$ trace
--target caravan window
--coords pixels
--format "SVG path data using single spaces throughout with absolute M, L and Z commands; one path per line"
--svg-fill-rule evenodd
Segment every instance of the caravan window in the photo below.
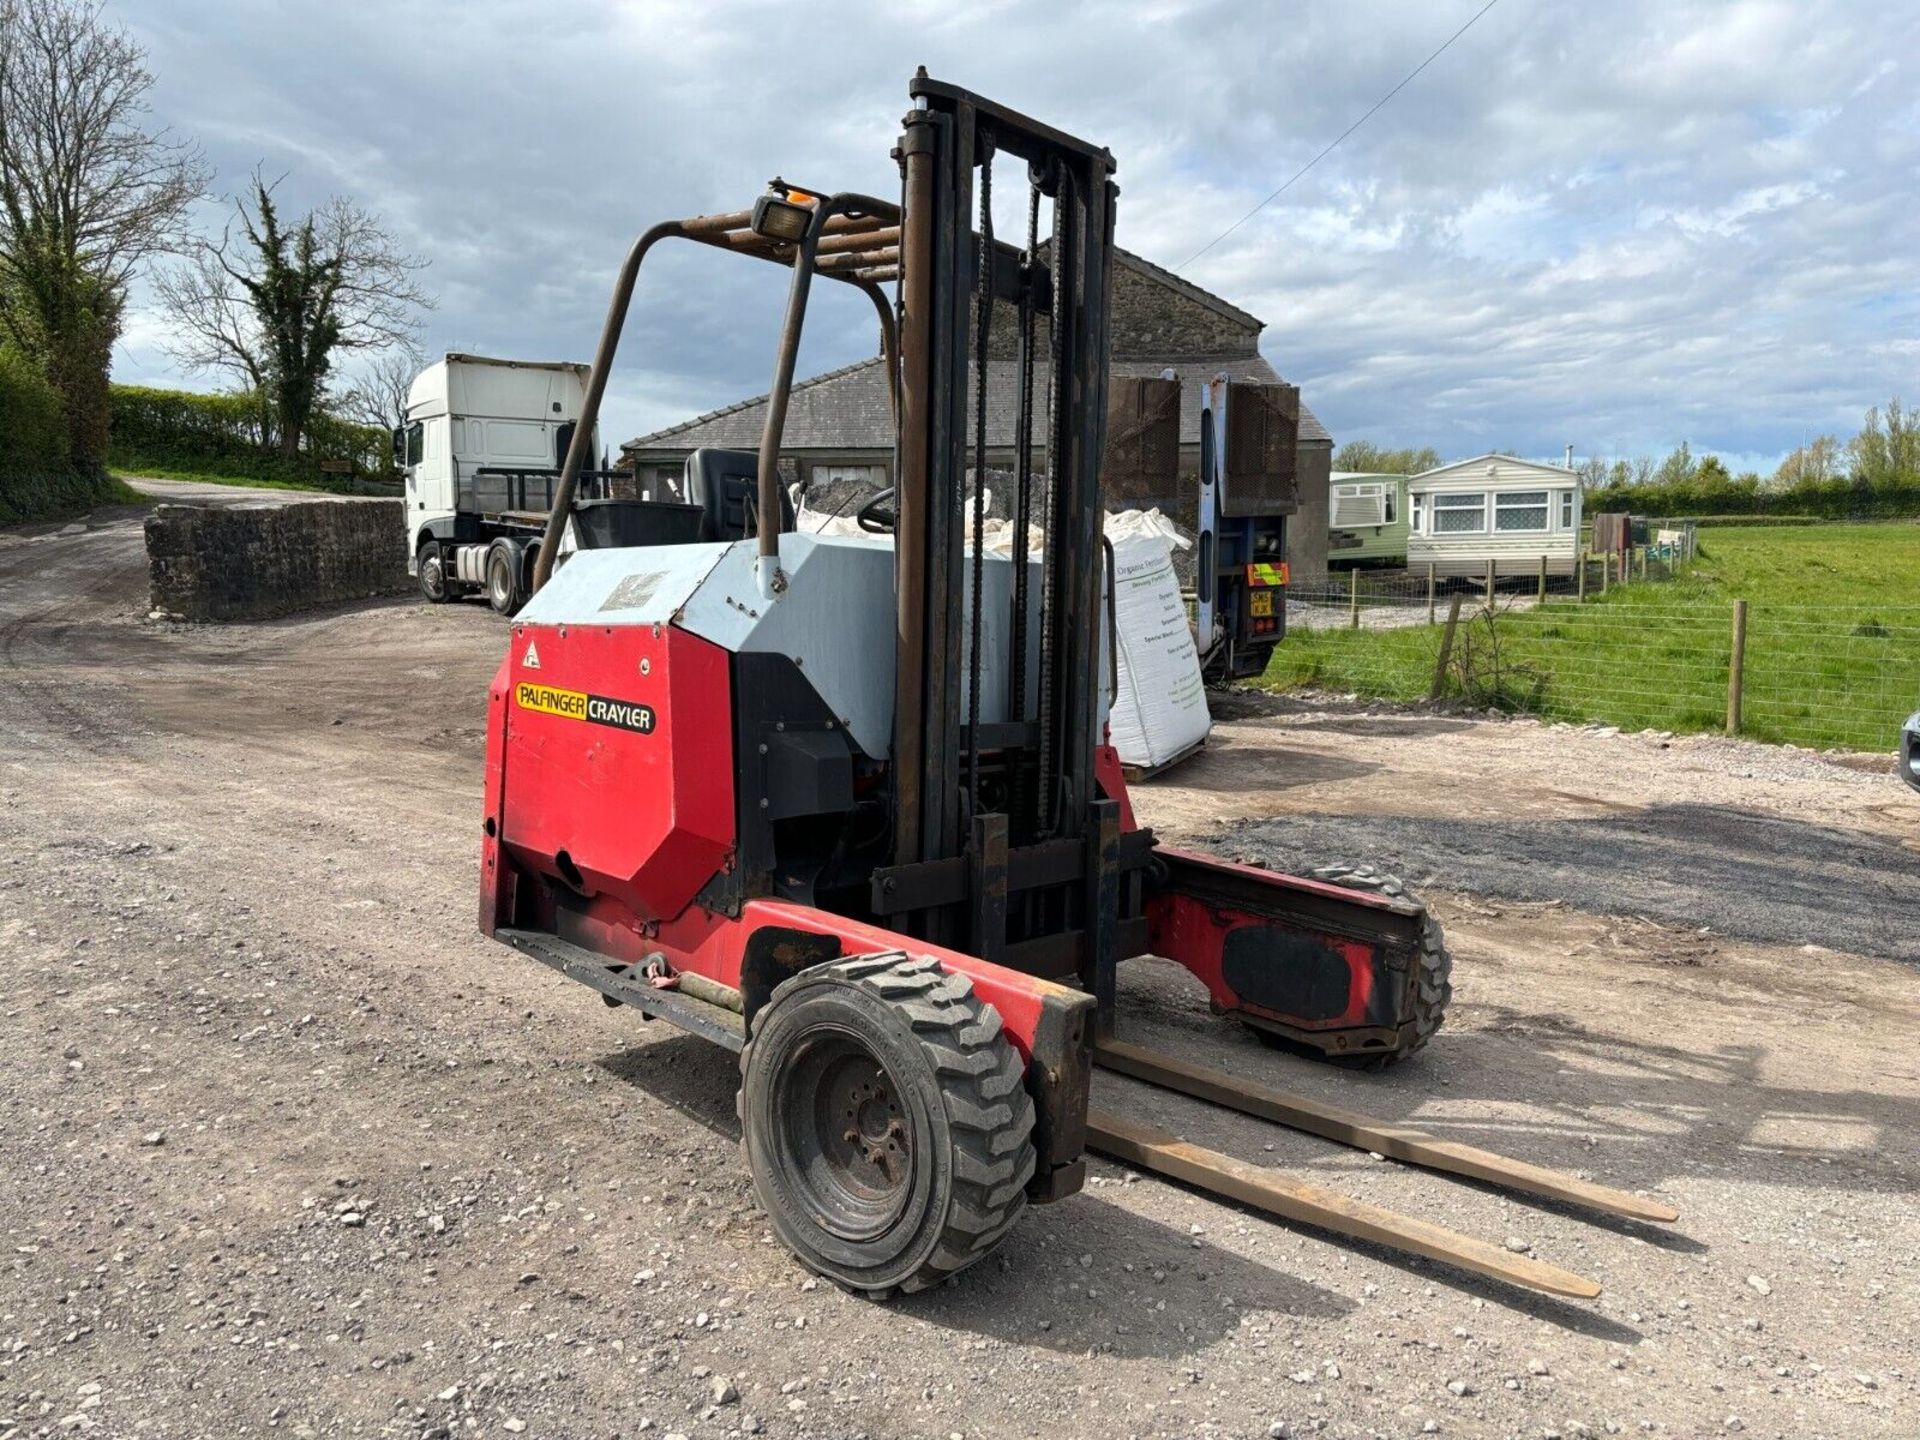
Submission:
M 1411 513 L 1410 518 L 1410 529 L 1412 533 L 1417 535 L 1425 533 L 1424 525 L 1425 513 L 1425 496 L 1418 493 L 1410 494 Z
M 1544 491 L 1498 493 L 1495 498 L 1495 530 L 1502 532 L 1545 532 L 1548 528 L 1548 492 Z
M 1382 507 L 1383 523 L 1390 525 L 1396 523 L 1396 487 L 1390 485 L 1383 487 Z
M 1486 531 L 1486 496 L 1482 493 L 1443 493 L 1434 495 L 1434 518 L 1433 533 L 1440 534 L 1480 533 Z
M 1574 528 L 1574 500 L 1575 492 L 1571 490 L 1565 490 L 1560 493 L 1560 528 L 1570 530 Z
M 1382 487 L 1377 485 L 1350 485 L 1338 487 L 1334 501 L 1333 524 L 1343 527 L 1373 527 L 1383 523 L 1383 508 Z

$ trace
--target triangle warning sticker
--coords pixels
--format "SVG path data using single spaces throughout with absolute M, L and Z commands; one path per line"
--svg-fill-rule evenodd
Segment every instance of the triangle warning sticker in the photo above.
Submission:
M 541 668 L 541 664 L 535 643 L 530 641 L 523 658 L 523 668 L 531 670 L 537 670 Z

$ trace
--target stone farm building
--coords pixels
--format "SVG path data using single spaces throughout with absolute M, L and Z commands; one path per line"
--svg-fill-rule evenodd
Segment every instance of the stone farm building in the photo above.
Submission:
M 1200 385 L 1224 371 L 1231 379 L 1272 383 L 1281 379 L 1258 350 L 1263 321 L 1129 252 L 1117 251 L 1112 281 L 1111 370 L 1115 376 L 1155 376 L 1172 367 L 1182 380 L 1182 463 L 1197 470 Z M 893 433 L 881 361 L 877 356 L 794 383 L 783 439 L 782 458 L 792 477 L 814 484 L 859 480 L 880 487 L 891 483 Z M 660 480 L 678 480 L 685 456 L 699 447 L 756 450 L 765 419 L 766 395 L 759 395 L 632 440 L 621 448 L 644 492 L 653 493 Z M 1290 557 L 1297 577 L 1325 574 L 1332 438 L 1302 400 L 1300 413 L 1298 467 L 1301 507 L 1288 526 Z M 1011 309 L 1003 309 L 989 338 L 988 425 L 990 464 L 1010 466 L 1017 380 Z M 1035 388 L 1044 394 L 1045 376 L 1041 365 Z

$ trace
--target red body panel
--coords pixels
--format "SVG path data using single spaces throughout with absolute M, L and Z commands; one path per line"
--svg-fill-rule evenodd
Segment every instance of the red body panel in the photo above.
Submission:
M 1271 927 L 1272 917 L 1218 906 L 1185 894 L 1173 893 L 1156 897 L 1148 906 L 1151 953 L 1173 959 L 1196 976 L 1208 989 L 1211 1002 L 1219 1012 L 1243 1011 L 1287 1022 L 1298 1028 L 1340 1030 L 1372 1024 L 1375 976 L 1373 946 L 1331 935 L 1319 937 L 1346 961 L 1349 986 L 1345 1008 L 1339 1014 L 1306 1018 L 1274 1011 L 1244 1000 L 1226 980 L 1223 969 L 1225 941 L 1231 931 L 1248 926 Z
M 617 899 L 640 921 L 663 921 L 681 913 L 712 876 L 730 862 L 735 837 L 732 722 L 728 656 L 711 643 L 672 627 L 540 626 L 517 626 L 510 655 L 494 685 L 489 741 L 489 805 L 503 846 L 517 864 L 558 878 L 577 889 Z
M 1249 898 L 1243 906 L 1175 886 L 1153 893 L 1147 904 L 1150 951 L 1183 965 L 1206 986 L 1213 1007 L 1221 1013 L 1243 1013 L 1279 1021 L 1295 1030 L 1332 1032 L 1370 1027 L 1391 1027 L 1401 1022 L 1406 988 L 1405 964 L 1395 967 L 1377 935 L 1366 939 L 1307 920 L 1298 901 L 1315 896 L 1351 912 L 1396 913 L 1395 901 L 1376 894 L 1162 847 L 1160 854 L 1185 866 L 1234 880 Z M 1230 936 L 1251 929 L 1269 957 L 1265 969 L 1286 965 L 1294 982 L 1274 987 L 1293 1002 L 1285 1011 L 1249 998 L 1226 972 Z M 1298 962 L 1309 955 L 1318 984 L 1303 983 L 1307 968 Z M 1326 977 L 1338 974 L 1339 991 L 1327 994 Z M 1310 993 L 1312 1013 L 1303 1013 Z
M 1103 743 L 1095 748 L 1095 779 L 1104 795 L 1109 799 L 1117 801 L 1120 807 L 1121 829 L 1128 833 L 1138 828 L 1128 793 L 1121 761 L 1116 748 L 1109 744 Z
M 490 689 L 480 926 L 487 934 L 510 924 L 537 926 L 613 960 L 634 963 L 660 952 L 672 966 L 742 990 L 751 988 L 742 966 L 755 935 L 769 928 L 832 939 L 842 955 L 904 949 L 970 976 L 980 997 L 998 1009 L 1012 1043 L 1028 1059 L 1048 1001 L 1078 1000 L 1077 991 L 867 923 L 781 900 L 749 899 L 737 919 L 691 902 L 705 883 L 734 863 L 734 760 L 728 654 L 708 642 L 671 627 L 520 626 Z M 589 720 L 573 695 L 651 707 L 646 731 Z M 535 875 L 553 877 L 582 898 L 557 906 Z M 1125 802 L 1116 758 L 1109 777 Z

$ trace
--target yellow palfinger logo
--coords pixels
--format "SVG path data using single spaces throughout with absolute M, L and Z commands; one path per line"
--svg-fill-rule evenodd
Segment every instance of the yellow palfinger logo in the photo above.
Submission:
M 516 688 L 516 699 L 521 708 L 571 719 L 586 719 L 588 696 L 584 693 L 542 685 L 520 682 Z
M 651 734 L 655 726 L 655 714 L 650 706 L 636 702 L 599 696 L 534 683 L 520 682 L 515 686 L 515 700 L 520 708 L 538 713 L 597 724 L 643 734 Z

